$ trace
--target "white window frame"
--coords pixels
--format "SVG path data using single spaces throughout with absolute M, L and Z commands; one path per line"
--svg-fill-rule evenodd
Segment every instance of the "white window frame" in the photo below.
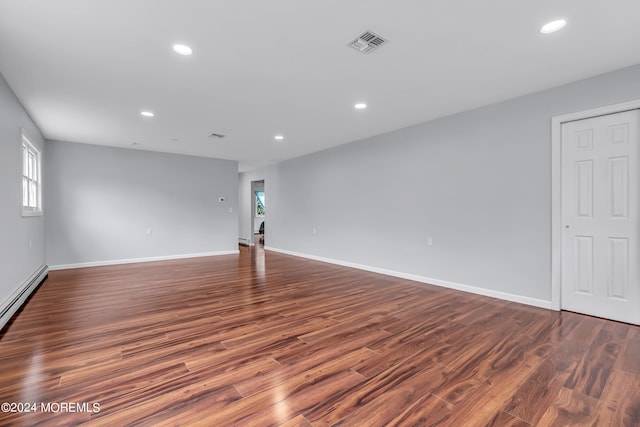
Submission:
M 21 207 L 21 213 L 23 217 L 35 216 L 39 216 L 43 215 L 42 202 L 42 158 L 41 151 L 32 143 L 24 129 L 21 129 L 21 178 L 20 182 L 21 188 L 21 199 L 20 203 Z

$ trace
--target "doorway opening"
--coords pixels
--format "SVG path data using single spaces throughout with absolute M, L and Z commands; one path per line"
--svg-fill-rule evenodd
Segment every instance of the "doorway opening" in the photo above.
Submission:
M 264 180 L 251 181 L 251 207 L 252 211 L 251 218 L 251 229 L 253 234 L 252 245 L 258 248 L 263 248 L 265 243 L 266 215 L 266 205 L 265 184 Z

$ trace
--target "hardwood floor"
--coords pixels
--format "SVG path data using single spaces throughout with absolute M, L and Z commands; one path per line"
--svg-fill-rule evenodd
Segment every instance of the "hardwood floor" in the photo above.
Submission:
M 640 328 L 568 312 L 555 312 L 259 250 L 243 247 L 240 255 L 58 271 L 54 271 L 0 338 L 0 402 L 14 402 L 12 409 L 33 410 L 24 413 L 0 412 L 0 425 L 73 425 L 85 423 L 100 426 L 140 425 L 353 426 L 399 425 L 462 426 L 640 426 Z

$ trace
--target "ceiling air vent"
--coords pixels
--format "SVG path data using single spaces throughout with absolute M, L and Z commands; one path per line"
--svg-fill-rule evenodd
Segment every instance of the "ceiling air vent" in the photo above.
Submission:
M 351 42 L 346 45 L 357 50 L 363 54 L 368 54 L 372 52 L 383 45 L 383 44 L 388 41 L 381 36 L 369 30 L 367 30 L 360 35 Z
M 219 139 L 225 138 L 226 136 L 227 135 L 217 133 L 213 133 L 209 135 L 210 138 Z

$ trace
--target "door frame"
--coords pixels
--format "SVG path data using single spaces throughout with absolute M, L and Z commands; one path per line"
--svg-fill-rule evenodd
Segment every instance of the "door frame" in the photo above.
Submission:
M 250 207 L 251 211 L 250 216 L 250 239 L 249 246 L 255 246 L 254 237 L 255 237 L 254 233 L 256 214 L 256 196 L 255 192 L 256 191 L 257 184 L 262 184 L 262 191 L 265 191 L 266 195 L 266 188 L 265 179 L 259 179 L 255 180 L 250 180 L 250 186 L 251 200 Z M 265 216 L 266 218 L 266 211 Z
M 562 307 L 561 294 L 562 238 L 562 179 L 562 161 L 561 157 L 562 149 L 562 124 L 568 122 L 637 109 L 640 109 L 640 99 L 621 103 L 552 117 L 551 121 L 552 141 L 551 150 L 552 172 L 552 189 L 551 246 L 551 309 L 559 311 Z

